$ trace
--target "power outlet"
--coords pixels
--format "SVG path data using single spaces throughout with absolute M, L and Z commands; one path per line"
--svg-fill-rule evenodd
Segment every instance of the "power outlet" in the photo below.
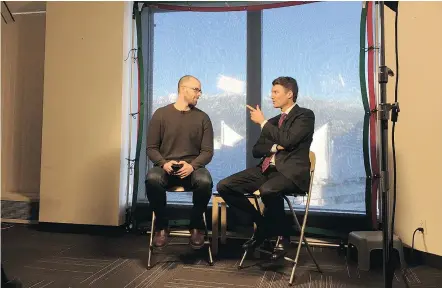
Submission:
M 426 224 L 426 220 L 421 220 L 419 226 L 420 228 L 421 226 L 424 230 L 423 234 L 426 235 L 427 235 L 428 232 Z

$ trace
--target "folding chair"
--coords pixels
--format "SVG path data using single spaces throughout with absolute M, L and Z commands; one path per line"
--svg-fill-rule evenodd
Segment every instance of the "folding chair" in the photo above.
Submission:
M 294 264 L 293 266 L 289 282 L 290 287 L 292 285 L 294 280 L 295 270 L 297 265 L 302 244 L 304 242 L 305 245 L 309 254 L 316 266 L 318 272 L 322 273 L 322 271 L 313 255 L 313 254 L 304 234 L 305 234 L 305 230 L 311 197 L 312 185 L 313 181 L 316 158 L 314 152 L 310 152 L 309 155 L 311 165 L 310 170 L 310 181 L 309 190 L 307 194 L 307 200 L 303 222 L 302 227 L 297 218 L 294 210 L 290 201 L 287 196 L 296 196 L 296 194 L 291 194 L 281 195 L 287 203 L 298 229 L 300 230 L 300 235 L 296 255 L 294 259 L 288 257 L 284 257 L 284 259 Z M 247 249 L 244 253 L 240 263 L 238 269 L 242 268 L 243 261 L 244 261 L 248 251 Z M 253 193 L 258 205 L 259 190 Z M 259 249 L 255 249 L 258 251 L 270 254 L 274 254 L 271 252 Z M 275 247 L 278 247 L 279 237 L 278 236 Z
M 150 236 L 149 250 L 148 261 L 148 269 L 152 268 L 151 262 L 151 258 L 154 248 L 153 243 L 152 245 L 153 240 L 153 236 L 155 232 L 155 214 L 152 210 L 152 220 Z M 211 248 L 211 244 L 209 240 L 208 234 L 208 230 L 207 225 L 205 213 L 203 213 L 203 220 L 205 228 L 205 240 L 204 244 L 208 247 L 208 252 L 209 260 L 208 262 L 210 266 L 213 266 L 213 261 Z M 183 187 L 179 186 L 175 186 L 167 190 L 169 192 L 185 192 L 187 191 Z M 190 236 L 190 232 L 174 232 L 170 231 L 169 235 L 174 236 Z

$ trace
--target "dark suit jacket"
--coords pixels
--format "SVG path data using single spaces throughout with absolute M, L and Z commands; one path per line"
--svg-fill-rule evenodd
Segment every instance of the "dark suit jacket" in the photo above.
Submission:
M 278 122 L 281 116 L 281 114 L 273 118 L 269 119 L 262 129 L 260 137 L 253 148 L 253 157 L 260 158 L 270 156 L 273 144 L 278 144 L 286 149 L 276 153 L 275 160 L 276 169 L 295 184 L 304 192 L 308 192 L 310 180 L 310 163 L 309 156 L 310 148 L 313 138 L 315 122 L 315 116 L 312 110 L 295 105 L 289 113 L 280 128 L 278 128 Z

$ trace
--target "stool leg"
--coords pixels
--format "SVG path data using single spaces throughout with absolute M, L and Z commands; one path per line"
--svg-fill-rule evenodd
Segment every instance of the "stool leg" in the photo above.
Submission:
M 151 269 L 151 259 L 153 251 L 153 238 L 155 226 L 155 214 L 156 213 L 152 212 L 152 222 L 151 227 L 150 240 L 149 247 L 148 262 L 147 269 Z
M 213 197 L 212 206 L 212 240 L 211 238 L 212 249 L 213 255 L 216 256 L 218 252 L 219 230 L 219 226 L 218 228 L 219 222 L 219 209 L 218 205 L 219 205 L 217 197 Z
M 398 246 L 394 248 L 398 251 L 400 260 L 400 264 L 402 269 L 406 269 L 407 267 L 404 256 L 403 247 L 402 245 L 396 245 Z
M 371 251 L 367 249 L 363 249 L 362 247 L 357 247 L 358 251 L 358 266 L 359 270 L 364 271 L 369 271 L 370 269 L 370 255 Z
M 209 241 L 207 224 L 206 220 L 205 213 L 203 213 L 203 219 L 205 227 L 205 239 L 206 244 L 208 244 L 209 263 L 210 267 L 211 266 L 213 265 L 213 261 L 211 247 L 210 241 Z
M 221 205 L 221 242 L 222 244 L 226 244 L 227 222 L 227 214 L 226 205 L 228 205 L 224 202 L 222 202 Z
M 349 242 L 348 241 L 347 247 L 346 260 L 347 264 L 349 264 L 351 259 L 350 260 L 351 256 L 351 245 L 353 245 Z

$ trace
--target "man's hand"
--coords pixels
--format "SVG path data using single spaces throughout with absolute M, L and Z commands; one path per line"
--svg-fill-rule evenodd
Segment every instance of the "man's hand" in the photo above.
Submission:
M 173 160 L 168 162 L 163 165 L 163 170 L 165 170 L 169 175 L 173 174 L 173 170 L 172 165 L 174 164 L 178 164 L 178 162 Z
M 277 145 L 276 150 L 277 148 L 277 151 L 285 150 L 285 148 L 280 145 Z
M 259 105 L 256 105 L 256 109 L 250 106 L 251 105 L 246 105 L 246 106 L 250 111 L 251 120 L 255 123 L 261 125 L 265 120 L 264 114 L 262 112 L 259 107 Z
M 180 177 L 181 179 L 185 178 L 191 174 L 194 170 L 193 166 L 188 163 L 184 161 L 181 161 L 177 164 L 182 164 L 183 166 L 175 175 Z

